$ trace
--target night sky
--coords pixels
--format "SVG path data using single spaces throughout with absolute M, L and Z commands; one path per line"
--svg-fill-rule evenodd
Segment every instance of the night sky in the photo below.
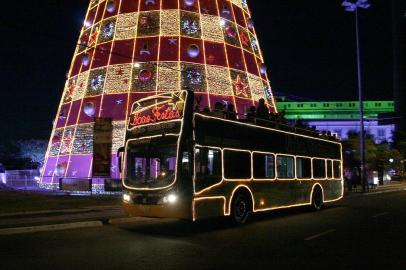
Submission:
M 39 1 L 17 0 L 2 3 L 3 9 L 0 22 L 0 29 L 2 36 L 0 47 L 1 88 L 0 93 L 0 119 L 1 123 L 0 143 L 11 139 L 38 138 L 48 139 L 50 133 L 52 120 L 55 116 L 62 92 L 66 76 L 89 1 L 85 0 L 43 0 Z M 275 93 L 282 93 L 317 100 L 348 100 L 357 99 L 355 49 L 355 29 L 354 14 L 344 12 L 341 6 L 341 0 L 317 0 L 313 1 L 295 0 L 250 0 L 249 4 L 252 10 L 259 38 L 270 73 L 271 82 Z M 391 17 L 390 0 L 369 0 L 374 5 L 370 10 L 361 13 L 361 33 L 364 88 L 366 99 L 392 99 L 392 64 Z

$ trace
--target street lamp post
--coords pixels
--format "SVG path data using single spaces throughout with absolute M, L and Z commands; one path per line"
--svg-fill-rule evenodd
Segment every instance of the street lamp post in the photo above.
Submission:
M 368 0 L 358 0 L 354 2 L 349 1 L 345 0 L 342 4 L 346 11 L 355 13 L 356 29 L 356 46 L 357 58 L 358 92 L 359 99 L 360 129 L 360 152 L 361 174 L 361 180 L 363 192 L 366 192 L 368 189 L 368 185 L 366 176 L 365 163 L 365 140 L 364 117 L 364 110 L 363 99 L 362 82 L 361 69 L 360 48 L 359 31 L 358 8 L 367 9 L 371 6 L 368 2 Z

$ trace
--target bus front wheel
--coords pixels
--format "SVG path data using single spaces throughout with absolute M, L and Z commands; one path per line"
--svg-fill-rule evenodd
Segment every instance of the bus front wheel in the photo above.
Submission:
M 238 192 L 234 197 L 232 202 L 231 215 L 233 223 L 239 225 L 246 223 L 252 210 L 250 197 L 248 195 L 242 192 Z
M 323 193 L 320 187 L 315 187 L 313 191 L 312 200 L 312 205 L 311 205 L 313 210 L 317 211 L 321 210 L 321 209 L 323 205 Z

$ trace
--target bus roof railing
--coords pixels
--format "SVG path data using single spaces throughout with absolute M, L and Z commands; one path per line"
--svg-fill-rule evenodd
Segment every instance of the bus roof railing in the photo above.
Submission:
M 195 111 L 196 113 L 200 113 L 204 115 L 208 115 L 216 118 L 223 119 L 227 119 L 233 121 L 245 123 L 249 123 L 254 124 L 259 126 L 273 128 L 285 131 L 296 133 L 303 135 L 311 136 L 312 137 L 325 139 L 333 141 L 339 141 L 338 137 L 321 132 L 314 129 L 308 128 L 299 127 L 286 124 L 282 122 L 274 121 L 271 120 L 253 116 L 250 116 L 248 119 L 246 114 L 235 113 L 236 116 L 244 116 L 246 119 L 239 118 L 241 119 L 228 119 L 226 111 L 223 118 L 219 117 L 216 113 L 212 112 L 202 111 Z

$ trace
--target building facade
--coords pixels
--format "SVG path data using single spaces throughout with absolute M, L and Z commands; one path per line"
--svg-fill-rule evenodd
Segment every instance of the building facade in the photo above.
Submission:
M 348 132 L 360 132 L 359 117 L 359 103 L 355 101 L 345 101 L 335 102 L 329 101 L 327 102 L 277 102 L 277 107 L 279 112 L 284 112 L 286 119 L 292 121 L 301 120 L 310 126 L 314 126 L 321 131 L 329 131 L 342 139 L 348 138 Z M 392 134 L 395 128 L 395 125 L 379 125 L 378 118 L 379 114 L 394 112 L 394 101 L 364 101 L 365 123 L 365 128 L 367 133 L 373 135 L 376 143 L 392 140 Z

